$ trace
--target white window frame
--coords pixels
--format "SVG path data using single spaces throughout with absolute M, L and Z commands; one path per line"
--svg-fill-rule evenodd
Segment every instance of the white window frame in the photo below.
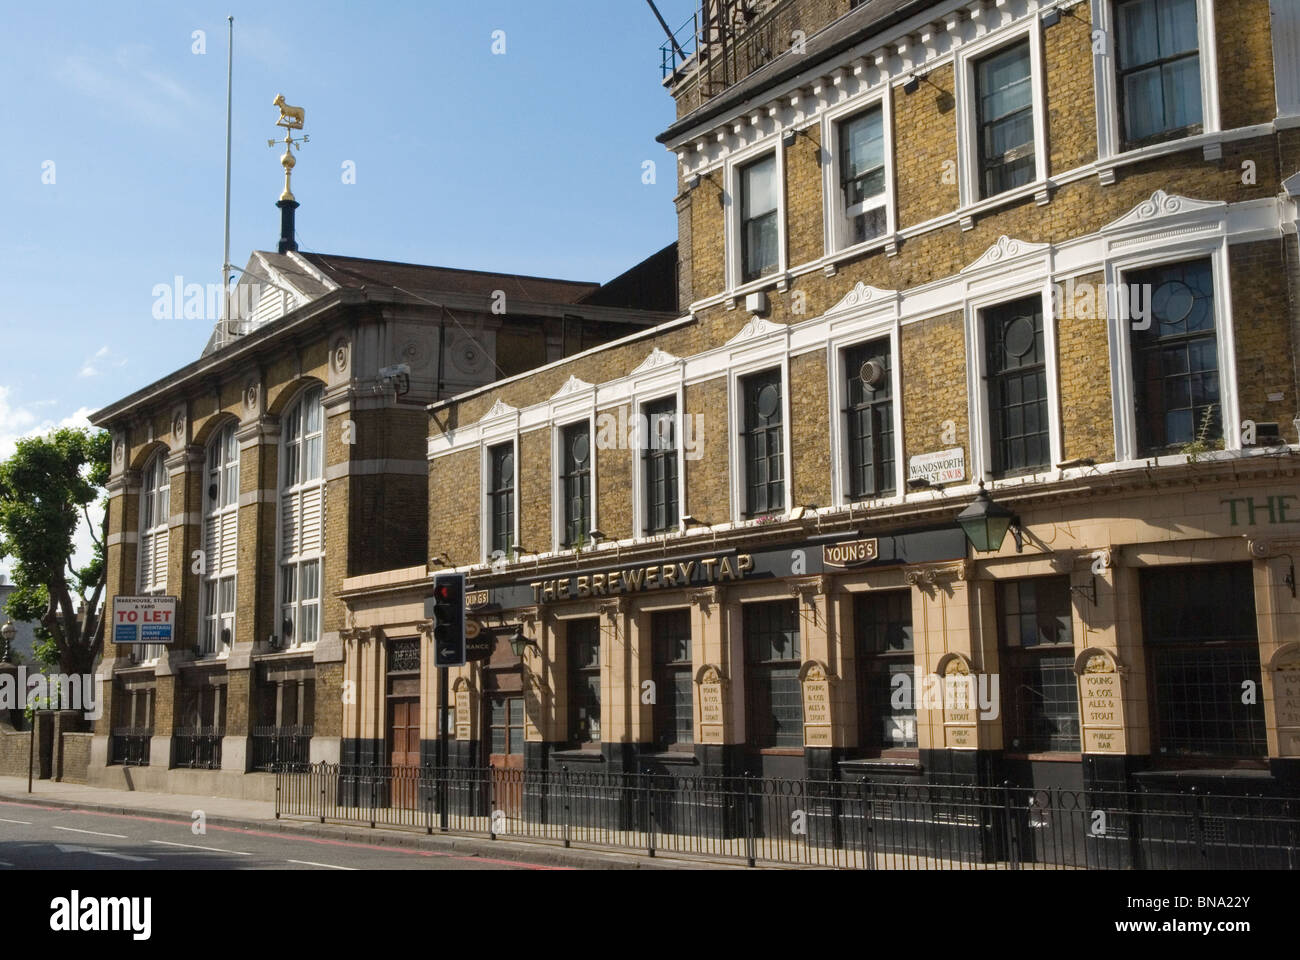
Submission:
M 287 408 L 281 423 L 277 490 L 276 575 L 275 608 L 277 612 L 276 634 L 280 639 L 280 650 L 313 649 L 322 634 L 322 625 L 325 571 L 324 565 L 327 524 L 327 486 L 325 476 L 326 433 L 327 421 L 323 399 L 324 389 L 321 384 L 313 384 L 301 389 Z M 294 415 L 301 415 L 305 408 L 306 400 L 314 391 L 321 394 L 320 410 L 321 424 L 319 435 L 321 447 L 321 468 L 318 477 L 299 483 L 287 483 L 288 421 Z M 319 549 L 292 554 L 287 553 L 283 540 L 284 518 L 284 497 L 303 493 L 318 488 L 321 496 L 321 545 Z M 285 607 L 285 567 L 293 567 L 295 580 L 294 601 L 294 636 L 290 642 L 282 636 Z M 305 603 L 301 595 L 302 567 L 311 562 L 318 564 L 317 597 Z M 303 609 L 313 603 L 317 610 L 315 639 L 302 641 Z M 295 442 L 303 449 L 309 436 L 304 425 Z M 305 460 L 300 453 L 299 464 Z
M 139 532 L 137 552 L 137 593 L 143 596 L 166 596 L 168 589 L 168 583 L 157 584 L 152 580 L 153 570 L 146 571 L 144 562 L 146 541 L 151 542 L 155 557 L 160 540 L 165 554 L 170 550 L 170 501 L 171 479 L 167 463 L 167 451 L 161 448 L 148 459 L 142 472 L 139 511 Z M 140 664 L 151 664 L 158 662 L 165 644 L 141 644 L 134 646 Z M 146 526 L 146 518 L 153 513 L 154 524 Z M 159 501 L 165 501 L 163 510 L 158 511 Z M 151 506 L 146 510 L 146 500 L 152 500 Z M 151 486 L 156 475 L 157 485 Z
M 758 519 L 746 515 L 747 468 L 744 445 L 741 441 L 742 433 L 747 427 L 744 417 L 745 410 L 742 381 L 750 376 L 779 368 L 782 389 L 784 497 L 784 512 L 788 515 L 793 503 L 792 410 L 790 394 L 789 355 L 786 339 L 782 338 L 773 342 L 782 350 L 778 356 L 772 356 L 770 351 L 765 351 L 764 355 L 733 366 L 728 371 L 728 440 L 732 465 L 731 476 L 731 519 L 733 523 L 743 524 Z
M 597 474 L 598 452 L 597 443 L 596 416 L 594 407 L 584 415 L 553 423 L 551 430 L 552 454 L 552 542 L 552 550 L 556 552 L 573 550 L 574 546 L 564 544 L 567 506 L 562 477 L 564 460 L 563 435 L 566 429 L 585 422 L 588 428 L 590 465 L 589 478 L 588 530 L 599 530 L 596 519 L 598 497 Z M 592 546 L 589 536 L 582 549 L 589 550 Z
M 1045 481 L 1059 473 L 1056 465 L 1063 461 L 1062 418 L 1060 405 L 1057 321 L 1053 308 L 1051 278 L 1043 279 L 1041 271 L 1034 271 L 1037 276 L 1017 282 L 1010 282 L 993 292 L 967 298 L 965 311 L 968 382 L 968 408 L 971 421 L 970 435 L 971 451 L 970 482 L 986 481 L 1006 484 Z M 1040 298 L 1043 319 L 1049 438 L 1049 461 L 1039 472 L 1006 477 L 993 481 L 992 474 L 991 405 L 989 400 L 986 364 L 985 311 L 1017 301 L 1034 297 Z
M 896 243 L 897 226 L 893 123 L 893 98 L 887 85 L 868 95 L 852 99 L 824 113 L 821 119 L 821 140 L 829 157 L 823 165 L 823 197 L 824 249 L 827 256 L 845 252 L 862 252 Z M 886 229 L 882 235 L 857 244 L 846 243 L 850 215 L 844 207 L 841 185 L 842 155 L 840 131 L 843 123 L 876 108 L 880 108 L 884 139 L 885 188 L 878 203 L 864 203 L 862 213 L 882 206 L 886 214 Z
M 788 282 L 788 255 L 786 177 L 785 151 L 778 136 L 772 135 L 727 158 L 725 165 L 725 181 L 727 188 L 723 195 L 725 221 L 726 285 L 728 292 L 734 295 L 777 285 L 779 290 Z M 743 281 L 741 208 L 742 169 L 766 158 L 770 154 L 775 156 L 775 176 L 777 183 L 777 230 L 778 258 L 776 271 L 752 281 Z
M 830 406 L 829 415 L 832 471 L 831 480 L 832 503 L 836 506 L 901 502 L 906 489 L 906 457 L 902 441 L 903 431 L 901 350 L 901 325 L 892 308 L 888 313 L 855 322 L 853 333 L 830 337 L 826 349 Z M 844 368 L 844 356 L 847 351 L 861 345 L 884 339 L 889 340 L 891 359 L 891 387 L 893 395 L 893 419 L 895 451 L 895 493 L 889 496 L 856 500 L 851 497 L 850 466 L 847 451 L 848 429 L 846 372 Z
M 1117 80 L 1118 58 L 1117 26 L 1114 15 L 1114 0 L 1090 0 L 1093 28 L 1106 38 L 1105 54 L 1093 56 L 1098 140 L 1098 161 L 1102 162 L 1120 157 L 1133 158 L 1149 154 L 1157 155 L 1187 148 L 1187 141 L 1198 142 L 1198 136 L 1174 139 L 1126 151 L 1122 149 Z M 1197 5 L 1199 58 L 1201 76 L 1203 132 L 1199 137 L 1220 134 L 1221 126 L 1217 50 L 1214 27 L 1215 19 L 1214 0 L 1195 0 Z M 1214 144 L 1205 144 L 1206 159 L 1214 159 L 1222 154 L 1216 136 Z M 1112 170 L 1104 173 L 1107 182 L 1113 182 L 1114 175 Z
M 652 539 L 661 537 L 672 530 L 652 532 L 646 531 L 649 509 L 649 492 L 647 488 L 645 472 L 645 456 L 650 440 L 650 436 L 642 436 L 640 425 L 645 424 L 648 432 L 649 426 L 647 408 L 672 398 L 675 405 L 675 452 L 677 461 L 678 529 L 681 516 L 689 515 L 685 505 L 685 485 L 686 463 L 684 449 L 684 427 L 687 415 L 684 411 L 684 390 L 680 384 L 677 388 L 663 392 L 634 396 L 630 409 L 636 418 L 637 429 L 635 433 L 637 445 L 630 453 L 633 458 L 634 539 Z
M 201 492 L 204 505 L 201 542 L 205 551 L 212 538 L 210 534 L 212 523 L 220 524 L 228 517 L 234 516 L 235 527 L 236 556 L 238 549 L 239 476 L 241 449 L 236 438 L 237 425 L 233 420 L 216 430 L 205 451 L 204 466 L 204 485 Z M 198 643 L 204 657 L 226 657 L 234 641 L 237 610 L 237 562 L 216 566 L 213 557 L 205 553 L 204 573 L 200 578 L 200 632 Z M 230 645 L 223 644 L 220 639 L 224 616 L 221 612 L 221 589 L 228 580 L 232 596 L 232 607 L 228 619 Z M 221 458 L 225 452 L 222 448 L 227 436 L 234 447 L 234 463 L 224 460 L 214 468 L 214 455 Z M 215 481 L 219 492 L 215 507 L 208 491 Z M 210 626 L 212 631 L 214 649 L 208 649 L 204 637 Z M 208 589 L 212 590 L 215 609 L 209 604 Z M 229 494 L 233 484 L 233 495 Z
M 513 555 L 503 558 L 494 556 L 492 549 L 491 525 L 492 521 L 490 496 L 491 449 L 506 443 L 513 444 L 513 458 L 515 498 L 512 538 L 512 546 L 521 545 L 522 505 L 520 485 L 520 462 L 521 440 L 519 410 L 507 407 L 501 415 L 482 421 L 479 426 L 478 453 L 480 472 L 480 533 L 479 560 L 481 564 L 496 566 L 514 559 Z M 431 552 L 442 549 L 440 545 L 430 543 Z M 534 544 L 529 546 L 532 552 L 543 552 Z M 453 564 L 459 559 L 452 557 Z
M 1137 440 L 1134 373 L 1132 365 L 1131 320 L 1120 319 L 1119 285 L 1131 271 L 1209 258 L 1214 286 L 1215 327 L 1225 451 L 1242 451 L 1238 426 L 1241 422 L 1235 351 L 1235 333 L 1232 309 L 1228 237 L 1224 236 L 1189 240 L 1144 250 L 1128 256 L 1109 258 L 1104 269 L 1109 292 L 1108 319 L 1111 354 L 1113 421 L 1115 425 L 1116 460 L 1121 463 L 1156 459 L 1158 464 L 1176 463 L 1187 459 L 1178 453 L 1155 458 L 1139 453 Z
M 961 209 L 994 205 L 1027 194 L 1038 194 L 1040 203 L 1047 203 L 1048 167 L 1043 29 L 1037 17 L 1030 17 L 1019 25 L 1006 30 L 997 30 L 960 47 L 955 53 L 954 72 L 955 99 L 957 104 L 957 137 L 959 178 L 959 205 Z M 980 196 L 977 62 L 1002 50 L 1028 40 L 1032 93 L 1035 161 L 1035 176 L 1029 183 L 988 197 Z

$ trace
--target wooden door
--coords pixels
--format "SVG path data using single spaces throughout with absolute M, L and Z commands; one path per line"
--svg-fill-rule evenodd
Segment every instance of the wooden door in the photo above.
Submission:
M 389 700 L 389 761 L 392 771 L 391 806 L 412 809 L 418 806 L 417 778 L 419 774 L 420 756 L 420 702 L 418 698 L 395 698 Z
M 494 808 L 503 812 L 508 818 L 519 818 L 522 812 L 524 758 L 523 754 L 524 732 L 524 702 L 521 695 L 498 695 L 487 698 L 488 714 L 489 762 L 493 770 L 494 788 Z

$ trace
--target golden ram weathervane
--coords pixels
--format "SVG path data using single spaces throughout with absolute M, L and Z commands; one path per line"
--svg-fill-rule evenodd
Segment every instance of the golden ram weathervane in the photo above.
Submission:
M 301 139 L 294 139 L 291 131 L 303 129 L 305 122 L 305 111 L 303 107 L 288 104 L 283 94 L 278 94 L 272 103 L 280 108 L 280 118 L 275 125 L 287 129 L 283 141 L 268 140 L 268 146 L 274 147 L 279 142 L 284 144 L 286 150 L 280 160 L 285 172 L 285 187 L 280 199 L 282 201 L 295 201 L 291 189 L 291 175 L 296 162 L 292 154 L 293 148 L 301 150 L 301 144 L 309 142 L 309 136 L 304 135 Z

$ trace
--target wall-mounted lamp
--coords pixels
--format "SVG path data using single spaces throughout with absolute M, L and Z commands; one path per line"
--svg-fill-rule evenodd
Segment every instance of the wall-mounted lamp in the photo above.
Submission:
M 279 639 L 275 634 L 268 635 L 267 641 L 268 647 L 272 650 L 278 650 L 280 646 Z
M 912 75 L 903 83 L 902 88 L 905 94 L 910 96 L 918 90 L 920 85 L 920 79 L 917 75 Z
M 1019 517 L 1004 506 L 994 502 L 981 481 L 978 495 L 972 503 L 958 515 L 957 522 L 976 551 L 982 553 L 996 552 L 1000 550 L 1008 530 L 1012 528 L 1015 538 L 1017 553 L 1023 552 L 1023 541 Z
M 1060 22 L 1061 17 L 1061 13 L 1059 9 L 1050 9 L 1042 15 L 1041 21 L 1044 28 L 1050 28 Z
M 537 642 L 526 636 L 522 628 L 517 628 L 515 632 L 510 638 L 509 643 L 513 654 L 517 657 L 522 658 L 525 650 L 530 648 L 541 650 Z
M 603 532 L 597 529 L 592 529 L 587 533 L 592 543 L 594 547 L 607 538 Z
M 454 565 L 448 553 L 444 552 L 430 559 L 430 566 L 439 567 L 450 567 Z

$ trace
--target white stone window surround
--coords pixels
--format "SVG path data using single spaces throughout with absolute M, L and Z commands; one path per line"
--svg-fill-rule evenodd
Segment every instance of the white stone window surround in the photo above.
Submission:
M 281 418 L 279 435 L 275 439 L 278 451 L 276 502 L 277 510 L 275 553 L 276 558 L 274 606 L 277 617 L 275 631 L 282 651 L 312 651 L 323 632 L 322 623 L 326 587 L 325 580 L 327 485 L 325 477 L 326 436 L 328 424 L 324 402 L 324 387 L 315 381 L 302 387 L 285 407 Z M 305 401 L 314 390 L 320 393 L 320 422 L 321 468 L 319 476 L 299 483 L 291 483 L 287 476 L 288 421 L 295 416 L 303 416 L 304 423 L 296 441 L 300 446 L 299 460 L 304 460 L 308 437 L 315 436 L 315 431 L 308 432 L 305 425 Z M 287 554 L 284 540 L 285 514 L 284 500 L 288 496 L 302 496 L 319 489 L 320 503 L 320 548 L 295 554 Z M 305 564 L 314 561 L 317 565 L 317 596 L 308 602 L 316 605 L 316 638 L 305 643 L 301 641 L 302 611 L 306 605 L 301 594 L 301 570 Z M 282 636 L 284 603 L 284 568 L 287 564 L 295 567 L 299 583 L 294 602 L 295 614 L 294 637 L 288 641 Z M 300 509 L 299 525 L 306 512 Z
M 551 453 L 551 478 L 552 530 L 549 548 L 552 552 L 564 552 L 574 548 L 563 546 L 564 534 L 565 501 L 561 476 L 563 465 L 563 430 L 585 419 L 588 425 L 589 447 L 591 457 L 589 488 L 589 530 L 598 529 L 598 483 L 596 437 L 596 385 L 571 377 L 547 403 L 549 414 Z M 537 551 L 537 545 L 527 544 L 532 550 Z
M 882 85 L 867 93 L 850 99 L 823 112 L 820 122 L 822 147 L 824 251 L 827 256 L 842 254 L 850 256 L 884 247 L 891 255 L 897 252 L 897 198 L 896 194 L 893 98 L 887 85 Z M 847 226 L 841 182 L 842 162 L 841 130 L 843 123 L 876 107 L 880 108 L 884 140 L 884 163 L 885 185 L 882 204 L 886 215 L 886 229 L 882 235 L 857 244 L 845 243 L 843 237 Z M 794 149 L 807 149 L 807 143 L 797 140 Z
M 1191 145 L 1202 145 L 1205 160 L 1217 160 L 1222 156 L 1221 119 L 1220 115 L 1217 47 L 1214 28 L 1215 0 L 1196 0 L 1198 23 L 1199 60 L 1202 96 L 1203 131 L 1199 136 L 1179 138 L 1126 151 L 1122 149 L 1117 83 L 1118 47 L 1117 23 L 1114 12 L 1115 0 L 1090 0 L 1094 31 L 1100 31 L 1106 39 L 1104 54 L 1093 56 L 1098 145 L 1098 170 L 1103 183 L 1109 184 L 1115 181 L 1115 160 L 1121 157 L 1130 163 L 1184 149 Z
M 205 450 L 201 496 L 204 503 L 201 542 L 205 555 L 205 568 L 200 580 L 200 630 L 206 630 L 210 620 L 214 625 L 215 650 L 204 652 L 205 657 L 226 658 L 231 648 L 221 642 L 220 592 L 224 581 L 229 580 L 235 600 L 234 616 L 230 618 L 231 647 L 234 641 L 237 617 L 238 577 L 237 566 L 238 556 L 239 471 L 242 446 L 235 440 L 233 469 L 226 457 L 227 451 L 223 449 L 238 432 L 238 423 L 232 420 L 221 425 L 214 433 Z M 209 485 L 217 483 L 219 496 L 216 500 L 209 496 Z M 217 610 L 210 609 L 207 595 L 210 584 Z M 227 555 L 225 548 L 234 539 L 234 557 Z M 213 556 L 212 544 L 218 545 L 218 556 Z M 198 643 L 202 647 L 202 633 Z
M 499 559 L 492 556 L 492 507 L 490 497 L 491 449 L 509 442 L 513 447 L 513 482 L 515 494 L 513 516 L 512 546 L 520 544 L 521 515 L 520 480 L 520 411 L 498 400 L 477 426 L 477 436 L 473 439 L 477 446 L 480 471 L 480 536 L 479 563 L 490 564 Z M 470 565 L 467 558 L 451 557 L 453 567 L 465 567 Z M 438 543 L 429 543 L 431 553 L 439 553 L 443 549 Z M 437 509 L 432 503 L 430 509 Z
M 1012 27 L 995 31 L 958 47 L 954 56 L 954 90 L 957 137 L 959 205 L 963 210 L 1004 199 L 1009 195 L 1019 197 L 1032 192 L 1041 206 L 1049 202 L 1048 151 L 1046 116 L 1046 72 L 1044 64 L 1044 32 L 1037 18 L 1029 17 Z M 1035 164 L 1035 174 L 1031 183 L 984 198 L 980 194 L 978 108 L 979 90 L 977 78 L 978 63 L 986 58 L 1022 42 L 1027 43 L 1030 57 L 1030 80 L 1032 91 Z M 974 219 L 969 213 L 960 220 L 964 229 L 973 229 Z
M 641 417 L 648 406 L 672 398 L 676 406 L 675 443 L 677 460 L 678 517 L 690 515 L 687 503 L 685 446 L 685 419 L 690 416 L 685 407 L 685 360 L 655 348 L 650 355 L 629 377 L 628 407 L 630 416 Z M 633 479 L 633 541 L 661 539 L 665 533 L 647 534 L 645 530 L 648 508 L 642 446 L 631 451 Z M 693 437 L 696 443 L 709 443 L 709 436 L 706 418 L 704 433 Z M 637 443 L 643 445 L 648 441 L 639 434 L 639 425 L 644 421 L 638 419 Z
M 906 459 L 904 452 L 900 303 L 899 293 L 858 284 L 854 291 L 825 316 L 828 322 L 826 350 L 831 454 L 831 497 L 833 506 L 876 506 L 901 502 L 906 488 Z M 861 344 L 887 338 L 890 344 L 895 454 L 895 495 L 854 501 L 849 495 L 849 463 L 847 453 L 847 416 L 845 412 L 847 390 L 844 353 Z
M 1136 434 L 1134 380 L 1130 337 L 1132 321 L 1120 319 L 1119 287 L 1128 273 L 1146 268 L 1205 259 L 1210 260 L 1214 289 L 1215 331 L 1225 452 L 1241 452 L 1240 417 L 1230 274 L 1229 241 L 1226 229 L 1225 204 L 1201 204 L 1159 195 L 1151 201 L 1152 207 L 1166 204 L 1182 212 L 1173 216 L 1182 222 L 1181 229 L 1152 213 L 1148 223 L 1134 214 L 1113 225 L 1114 233 L 1104 271 L 1110 298 L 1107 306 L 1112 386 L 1112 413 L 1115 430 L 1116 462 L 1135 462 L 1155 459 L 1159 464 L 1185 462 L 1186 456 L 1143 457 L 1139 454 Z
M 139 521 L 136 591 L 141 596 L 165 596 L 167 592 L 167 575 L 171 520 L 170 511 L 171 474 L 166 463 L 168 455 L 166 450 L 159 450 L 150 457 L 141 473 Z M 156 664 L 160 660 L 163 644 L 140 644 L 132 646 L 140 665 Z
M 743 382 L 748 376 L 779 368 L 782 394 L 782 411 L 784 490 L 784 510 L 787 514 L 792 507 L 793 479 L 791 386 L 789 373 L 791 327 L 753 317 L 728 345 L 730 349 L 727 361 L 727 425 L 728 461 L 731 467 L 729 481 L 730 523 L 734 525 L 755 523 L 754 519 L 745 516 L 746 470 L 744 445 L 741 440 L 744 423 Z M 716 525 L 719 518 L 702 518 Z
M 988 393 L 985 324 L 986 311 L 1015 301 L 1037 297 L 1041 300 L 1046 368 L 1049 444 L 1049 464 L 1038 472 L 1005 479 L 1050 481 L 1061 475 L 1055 465 L 1063 461 L 1062 428 L 1059 389 L 1059 363 L 1057 335 L 1050 282 L 1043 279 L 1048 260 L 1045 246 L 1043 252 L 997 278 L 995 283 L 986 283 L 968 293 L 964 306 L 968 403 L 969 436 L 968 478 L 970 482 L 992 481 L 991 405 Z
M 757 142 L 729 156 L 724 166 L 724 182 L 723 201 L 725 229 L 725 286 L 729 294 L 734 298 L 775 285 L 778 290 L 785 291 L 788 283 L 788 239 L 787 220 L 788 212 L 785 152 L 780 140 L 779 131 L 773 130 Z M 743 282 L 741 203 L 743 169 L 756 162 L 765 159 L 770 155 L 775 157 L 775 176 L 777 192 L 777 236 L 778 258 L 776 271 L 748 282 Z

